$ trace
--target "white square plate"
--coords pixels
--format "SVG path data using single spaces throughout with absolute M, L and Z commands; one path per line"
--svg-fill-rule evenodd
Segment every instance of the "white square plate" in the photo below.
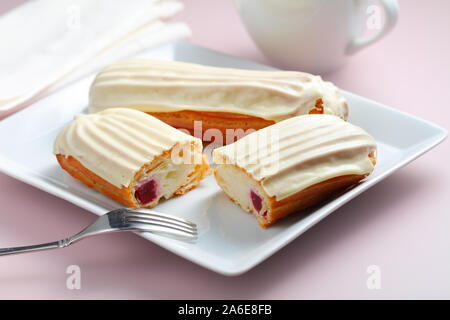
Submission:
M 433 124 L 344 91 L 350 107 L 350 122 L 362 127 L 375 137 L 379 147 L 377 164 L 374 172 L 361 184 L 337 198 L 310 210 L 290 216 L 266 230 L 261 229 L 252 215 L 243 212 L 223 194 L 211 175 L 195 189 L 184 196 L 175 198 L 158 205 L 155 210 L 175 215 L 194 221 L 199 226 L 199 240 L 195 243 L 187 243 L 151 234 L 142 234 L 145 238 L 189 260 L 221 274 L 236 275 L 246 272 L 293 240 L 336 209 L 441 142 L 448 135 L 445 130 Z M 88 100 L 88 89 L 94 77 L 90 76 L 65 88 L 0 122 L 0 170 L 9 175 L 77 205 L 99 215 L 121 206 L 72 178 L 59 167 L 52 152 L 53 141 L 60 129 L 73 118 L 74 114 L 86 111 Z M 216 52 L 186 43 L 164 46 L 139 56 L 193 62 L 217 66 L 267 70 L 271 68 Z

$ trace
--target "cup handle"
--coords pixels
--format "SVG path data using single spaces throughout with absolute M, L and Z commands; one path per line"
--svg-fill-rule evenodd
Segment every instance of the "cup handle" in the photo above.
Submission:
M 381 28 L 378 33 L 366 39 L 357 38 L 352 40 L 347 49 L 347 54 L 352 54 L 358 51 L 372 43 L 378 40 L 389 33 L 397 23 L 399 11 L 399 8 L 397 0 L 379 0 L 386 14 L 384 25 Z

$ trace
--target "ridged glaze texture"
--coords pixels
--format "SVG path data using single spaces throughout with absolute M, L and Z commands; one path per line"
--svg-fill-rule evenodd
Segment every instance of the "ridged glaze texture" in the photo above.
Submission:
M 224 163 L 232 164 L 242 168 L 260 183 L 269 196 L 275 196 L 277 200 L 281 200 L 313 185 L 332 178 L 345 175 L 364 175 L 369 174 L 373 171 L 374 167 L 368 156 L 372 152 L 376 153 L 377 147 L 374 139 L 362 129 L 337 117 L 329 115 L 307 115 L 291 118 L 260 130 L 245 137 L 232 144 L 216 149 L 213 154 L 215 162 L 219 164 Z
M 170 149 L 177 143 L 194 141 L 196 149 L 201 153 L 202 145 L 200 140 L 184 133 L 147 114 L 136 110 L 123 108 L 114 108 L 90 115 L 80 114 L 75 116 L 74 120 L 64 127 L 58 135 L 54 143 L 54 154 L 61 154 L 67 156 L 71 156 L 77 160 L 85 167 L 115 186 L 120 188 L 123 186 L 128 187 L 136 174 L 144 164 L 148 163 L 165 151 Z
M 169 61 L 159 61 L 143 59 L 121 62 L 110 65 L 98 74 L 91 87 L 90 94 L 89 112 L 93 113 L 112 107 L 128 107 L 147 112 L 168 112 L 185 110 L 238 113 L 258 117 L 277 122 L 290 117 L 307 113 L 315 104 L 317 99 L 322 98 L 324 105 L 324 113 L 338 116 L 346 120 L 348 113 L 347 103 L 337 87 L 330 82 L 323 81 L 320 76 L 315 76 L 306 73 L 286 71 L 259 71 L 211 67 L 188 63 Z

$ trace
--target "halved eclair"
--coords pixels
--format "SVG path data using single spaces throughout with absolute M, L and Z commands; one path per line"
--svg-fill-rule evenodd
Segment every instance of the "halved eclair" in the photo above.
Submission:
M 347 120 L 348 110 L 346 101 L 337 87 L 330 82 L 323 81 L 321 77 L 301 72 L 287 71 L 261 71 L 213 67 L 189 63 L 170 61 L 160 61 L 145 59 L 139 59 L 115 63 L 107 67 L 98 74 L 91 86 L 89 100 L 89 112 L 94 113 L 108 108 L 123 107 L 137 109 L 152 115 L 174 127 L 186 129 L 193 134 L 196 124 L 204 132 L 210 129 L 220 131 L 222 135 L 232 134 L 229 130 L 257 130 L 294 116 L 309 114 L 332 114 Z
M 255 215 L 260 226 L 266 228 L 277 220 L 295 212 L 316 204 L 345 189 L 356 184 L 372 172 L 376 163 L 376 155 L 377 147 L 374 139 L 362 129 L 333 115 L 305 115 L 288 119 L 250 134 L 234 143 L 216 149 L 213 153 L 214 162 L 218 165 L 215 171 L 216 181 L 226 194 L 244 210 Z
M 119 202 L 128 207 L 137 208 L 141 207 L 152 208 L 163 198 L 168 199 L 175 195 L 181 195 L 196 187 L 202 179 L 211 173 L 206 157 L 202 152 L 202 144 L 201 140 L 186 134 L 141 111 L 123 108 L 114 108 L 90 115 L 82 114 L 75 116 L 74 120 L 64 127 L 58 135 L 54 143 L 54 152 L 61 167 L 72 176 L 114 200 Z

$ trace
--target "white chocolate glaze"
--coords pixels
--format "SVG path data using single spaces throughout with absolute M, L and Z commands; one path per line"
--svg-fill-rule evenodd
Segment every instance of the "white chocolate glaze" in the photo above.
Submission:
M 222 112 L 243 114 L 258 117 L 277 122 L 298 115 L 307 114 L 319 98 L 323 100 L 324 113 L 332 114 L 347 120 L 348 110 L 347 103 L 337 87 L 330 82 L 323 81 L 321 77 L 305 73 L 289 71 L 259 71 L 213 67 L 181 62 L 141 59 L 121 62 L 108 66 L 98 74 L 91 87 L 90 94 L 89 112 L 93 113 L 112 107 L 121 107 L 134 108 L 146 112 L 170 112 L 184 110 L 188 110 L 208 112 Z
M 193 143 L 196 152 L 201 152 L 202 144 L 200 140 L 184 133 L 145 113 L 136 110 L 124 108 L 114 108 L 90 115 L 80 114 L 75 116 L 74 120 L 64 127 L 55 139 L 53 153 L 62 155 L 71 156 L 77 160 L 85 167 L 118 188 L 129 186 L 136 174 L 144 164 L 151 162 L 154 158 L 171 149 L 178 143 Z
M 278 201 L 286 198 L 313 185 L 335 177 L 347 175 L 368 175 L 373 171 L 374 167 L 368 156 L 372 152 L 376 153 L 377 147 L 374 139 L 362 129 L 335 116 L 327 115 L 305 115 L 288 119 L 253 133 L 232 144 L 216 149 L 213 154 L 214 162 L 218 164 L 232 164 L 244 169 L 251 177 L 260 182 L 266 193 L 270 196 L 275 196 Z

